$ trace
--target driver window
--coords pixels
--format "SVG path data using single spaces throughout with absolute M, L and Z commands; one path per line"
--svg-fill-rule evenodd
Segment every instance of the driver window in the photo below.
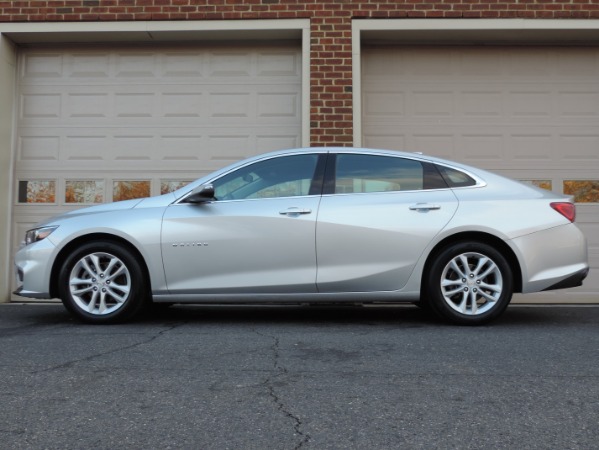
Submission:
M 241 168 L 214 181 L 215 196 L 217 200 L 230 200 L 287 197 L 302 196 L 308 195 L 314 174 L 318 158 L 317 154 L 308 154 L 306 155 L 296 155 L 274 158 L 258 162 Z

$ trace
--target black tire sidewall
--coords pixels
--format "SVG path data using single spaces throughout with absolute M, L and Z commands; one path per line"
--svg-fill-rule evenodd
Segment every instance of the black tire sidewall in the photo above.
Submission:
M 469 325 L 480 325 L 485 324 L 499 317 L 505 310 L 511 300 L 513 288 L 513 274 L 507 259 L 497 250 L 489 244 L 478 242 L 460 242 L 449 245 L 436 255 L 425 278 L 425 287 L 423 291 L 426 298 L 425 301 L 436 314 L 442 318 L 456 324 Z M 440 284 L 443 271 L 448 263 L 458 255 L 465 253 L 477 253 L 487 256 L 497 265 L 501 273 L 503 285 L 503 289 L 499 299 L 493 307 L 488 311 L 479 315 L 472 316 L 461 314 L 450 307 L 444 299 Z
M 135 255 L 128 249 L 116 243 L 108 241 L 95 241 L 83 245 L 67 256 L 62 265 L 59 272 L 58 286 L 59 296 L 67 310 L 86 323 L 103 324 L 118 323 L 129 319 L 138 313 L 145 303 L 147 289 L 143 270 Z M 125 304 L 115 311 L 105 315 L 95 315 L 82 310 L 73 300 L 69 287 L 69 278 L 73 268 L 77 262 L 87 255 L 100 252 L 112 255 L 121 260 L 128 269 L 131 279 L 131 289 Z

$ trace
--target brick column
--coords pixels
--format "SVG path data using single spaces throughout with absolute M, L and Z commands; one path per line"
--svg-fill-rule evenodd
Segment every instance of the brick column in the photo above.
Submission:
M 311 47 L 310 56 L 311 90 L 310 95 L 311 101 L 310 122 L 312 146 L 351 146 L 353 142 L 353 123 L 352 108 L 353 104 L 352 81 L 352 59 L 351 16 L 349 11 L 341 16 L 342 10 L 332 15 L 324 15 L 322 10 L 320 15 L 311 19 Z

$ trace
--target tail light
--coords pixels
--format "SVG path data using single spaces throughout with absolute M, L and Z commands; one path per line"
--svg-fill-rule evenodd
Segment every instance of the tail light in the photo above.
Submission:
M 575 222 L 576 214 L 575 204 L 568 202 L 554 202 L 550 204 L 551 207 L 562 215 L 571 222 Z

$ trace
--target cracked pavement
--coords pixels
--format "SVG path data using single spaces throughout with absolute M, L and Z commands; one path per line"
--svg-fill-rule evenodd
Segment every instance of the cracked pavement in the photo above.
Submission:
M 501 321 L 489 326 L 475 328 L 446 326 L 415 307 L 219 307 L 176 306 L 126 325 L 96 326 L 79 324 L 59 305 L 0 305 L 0 448 L 20 449 L 145 448 L 258 449 L 527 448 L 596 449 L 599 433 L 599 307 L 510 307 Z
M 267 336 L 272 339 L 273 343 L 271 347 L 273 358 L 273 367 L 275 372 L 267 377 L 264 383 L 268 390 L 269 394 L 276 406 L 277 410 L 281 412 L 285 416 L 292 420 L 294 430 L 296 435 L 301 437 L 301 441 L 292 448 L 296 449 L 300 449 L 310 440 L 310 436 L 305 434 L 301 430 L 302 423 L 300 418 L 293 414 L 285 404 L 279 394 L 276 386 L 273 380 L 274 380 L 288 374 L 288 370 L 280 365 L 280 341 L 278 337 L 274 336 Z M 264 337 L 265 335 L 255 330 L 252 330 L 257 334 Z

